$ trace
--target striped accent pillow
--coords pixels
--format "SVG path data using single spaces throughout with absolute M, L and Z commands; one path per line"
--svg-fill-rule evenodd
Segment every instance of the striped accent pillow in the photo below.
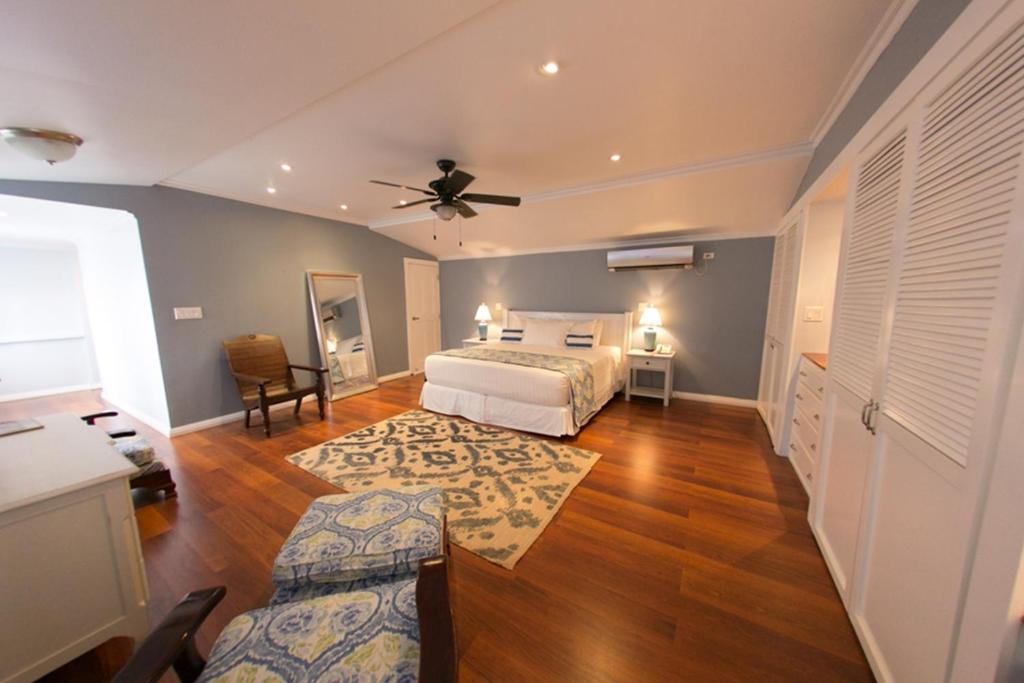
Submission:
M 500 341 L 507 342 L 521 342 L 523 338 L 524 332 L 524 328 L 503 328 L 500 337 Z
M 594 342 L 594 334 L 576 334 L 571 332 L 566 335 L 565 346 L 572 348 L 593 348 Z
M 352 352 L 355 352 L 362 351 L 366 348 L 363 342 L 358 342 L 352 346 Z

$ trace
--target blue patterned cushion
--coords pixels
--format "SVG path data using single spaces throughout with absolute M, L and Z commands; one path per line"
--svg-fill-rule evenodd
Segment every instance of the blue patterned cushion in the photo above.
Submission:
M 274 562 L 272 577 L 276 588 L 297 588 L 318 583 L 335 583 L 384 578 L 393 580 L 415 575 L 419 560 L 441 554 L 442 548 L 443 491 L 438 487 L 418 486 L 394 490 L 388 489 L 321 497 L 313 501 L 285 542 Z
M 155 452 L 153 448 L 145 438 L 132 438 L 126 439 L 111 440 L 112 446 L 137 467 L 143 468 L 153 462 L 155 458 Z
M 279 681 L 293 683 L 320 681 L 412 682 L 418 678 L 420 641 L 415 596 L 416 581 L 383 584 L 368 590 L 340 594 L 246 612 L 232 620 L 216 640 L 199 682 L 225 682 Z

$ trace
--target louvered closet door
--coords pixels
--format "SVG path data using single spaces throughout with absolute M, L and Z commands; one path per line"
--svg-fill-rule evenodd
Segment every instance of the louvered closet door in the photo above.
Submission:
M 873 517 L 867 533 L 871 546 L 863 570 L 866 580 L 858 600 L 863 607 L 863 625 L 878 648 L 880 659 L 896 680 L 943 680 L 953 635 L 973 520 L 983 483 L 984 461 L 991 449 L 985 440 L 1000 409 L 1000 369 L 1017 337 L 1021 304 L 1021 254 L 1024 237 L 1021 202 L 1024 143 L 1024 25 L 992 23 L 990 48 L 960 66 L 924 96 L 919 117 L 908 213 L 901 240 L 891 327 L 886 341 L 880 414 L 877 418 L 877 489 L 873 495 Z
M 901 191 L 901 186 L 906 148 L 906 133 L 902 131 L 861 164 L 857 173 L 848 241 L 845 246 L 836 317 L 829 354 L 829 375 L 837 382 L 865 403 L 871 398 L 878 362 L 879 348 Z
M 787 232 L 783 231 L 776 236 L 773 253 L 772 276 L 770 282 L 769 299 L 766 326 L 766 336 L 777 340 L 778 336 L 780 309 L 781 303 L 780 299 L 785 259 L 786 244 L 788 240 Z

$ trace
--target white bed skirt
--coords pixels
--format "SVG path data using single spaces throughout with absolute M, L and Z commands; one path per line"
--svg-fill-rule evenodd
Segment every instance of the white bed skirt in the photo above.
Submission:
M 556 406 L 531 404 L 438 385 L 426 382 L 421 391 L 420 404 L 425 409 L 444 414 L 462 416 L 475 422 L 494 425 L 512 429 L 554 436 L 573 435 L 579 431 L 573 425 L 572 412 L 568 405 Z

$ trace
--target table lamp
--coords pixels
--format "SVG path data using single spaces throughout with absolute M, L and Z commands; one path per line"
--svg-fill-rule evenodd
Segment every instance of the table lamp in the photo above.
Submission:
M 485 303 L 481 303 L 476 312 L 475 319 L 478 323 L 479 339 L 484 342 L 487 338 L 488 328 L 488 324 L 492 319 L 489 309 Z
M 639 322 L 641 326 L 648 327 L 644 331 L 644 350 L 648 352 L 652 352 L 656 349 L 657 343 L 657 332 L 656 327 L 661 326 L 662 322 L 658 311 L 654 306 L 650 305 L 643 311 Z

